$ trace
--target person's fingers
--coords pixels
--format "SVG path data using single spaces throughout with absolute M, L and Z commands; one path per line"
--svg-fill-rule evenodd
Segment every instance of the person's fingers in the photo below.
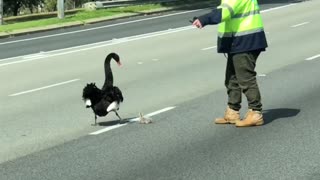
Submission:
M 193 23 L 194 26 L 197 26 L 198 22 L 198 20 L 195 20 Z
M 198 28 L 202 28 L 202 24 L 201 23 L 198 19 L 194 21 L 193 24 L 195 26 Z

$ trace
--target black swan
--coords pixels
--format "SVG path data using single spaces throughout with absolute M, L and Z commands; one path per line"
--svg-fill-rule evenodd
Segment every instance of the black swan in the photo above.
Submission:
M 105 75 L 105 81 L 103 86 L 101 90 L 93 83 L 87 84 L 84 88 L 82 97 L 85 102 L 86 106 L 86 108 L 92 108 L 93 111 L 95 116 L 95 126 L 97 123 L 97 116 L 101 117 L 106 115 L 113 110 L 120 120 L 121 124 L 122 120 L 117 111 L 119 110 L 120 104 L 123 100 L 122 92 L 121 91 L 118 87 L 114 86 L 113 85 L 113 76 L 110 64 L 112 58 L 116 61 L 119 66 L 121 66 L 120 58 L 118 54 L 114 53 L 110 53 L 106 58 L 104 63 Z

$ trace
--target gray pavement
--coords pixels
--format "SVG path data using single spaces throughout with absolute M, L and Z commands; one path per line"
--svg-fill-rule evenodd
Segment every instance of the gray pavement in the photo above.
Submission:
M 181 104 L 177 104 L 177 108 L 164 114 L 159 115 L 154 119 L 154 123 L 150 125 L 131 124 L 98 136 L 87 136 L 56 147 L 27 156 L 1 165 L 0 171 L 5 180 L 18 179 L 152 179 L 258 179 L 264 180 L 277 179 L 319 179 L 319 140 L 319 120 L 315 114 L 320 104 L 318 92 L 320 88 L 320 83 L 317 82 L 319 61 L 312 62 L 302 62 L 271 73 L 266 77 L 259 78 L 264 97 L 264 113 L 266 125 L 255 128 L 236 128 L 230 125 L 217 126 L 212 124 L 210 120 L 221 113 L 225 104 L 224 91 L 218 91 Z M 297 71 L 306 72 L 299 76 L 295 76 Z M 297 87 L 297 81 L 301 83 Z
M 1 145 L 0 158 L 0 179 L 155 179 L 319 179 L 319 130 L 319 122 L 316 115 L 319 105 L 318 58 L 308 61 L 304 59 L 320 54 L 317 18 L 319 2 L 309 1 L 278 10 L 262 13 L 270 44 L 268 51 L 262 54 L 259 60 L 257 69 L 264 103 L 266 125 L 261 127 L 239 129 L 232 126 L 221 126 L 213 125 L 211 120 L 224 112 L 226 100 L 223 84 L 225 61 L 223 55 L 215 54 L 215 49 L 202 50 L 215 45 L 216 27 L 212 26 L 202 30 L 190 28 L 182 29 L 178 32 L 165 32 L 149 37 L 144 36 L 134 40 L 125 39 L 121 42 L 104 43 L 95 48 L 93 44 L 88 47 L 49 53 L 38 57 L 13 58 L 7 61 L 0 61 L 0 70 L 5 76 L 0 76 L 0 82 L 7 85 L 1 88 L 0 101 L 0 141 Z M 171 106 L 177 106 L 173 110 L 154 116 L 154 124 L 144 125 L 134 123 L 94 136 L 88 134 L 112 124 L 117 117 L 113 115 L 99 119 L 101 127 L 90 127 L 93 117 L 91 111 L 85 109 L 81 97 L 82 88 L 87 82 L 96 81 L 98 85 L 103 85 L 103 60 L 106 53 L 112 51 L 118 51 L 125 67 L 119 68 L 113 66 L 116 84 L 123 90 L 125 101 L 120 113 L 123 117 L 130 118 L 137 116 L 139 111 L 147 113 Z M 9 95 L 70 80 L 76 80 L 67 84 L 16 96 Z M 246 108 L 244 104 L 242 116 Z M 293 27 L 302 23 L 306 24 Z
M 0 57 L 1 59 L 32 54 L 66 48 L 115 39 L 116 38 L 120 38 L 159 31 L 191 25 L 188 20 L 210 11 L 212 7 L 207 7 L 203 9 L 198 9 L 198 6 L 193 7 L 195 8 L 190 7 L 186 9 L 175 10 L 167 12 L 166 11 L 153 14 L 154 15 L 133 17 L 122 19 L 108 20 L 104 22 L 89 24 L 84 26 L 68 27 L 50 30 L 39 33 L 32 33 L 21 36 L 16 36 L 16 37 L 0 39 L 0 50 L 1 52 Z M 261 9 L 266 9 L 291 3 L 295 1 L 287 0 L 289 1 L 273 3 L 273 1 L 261 1 Z

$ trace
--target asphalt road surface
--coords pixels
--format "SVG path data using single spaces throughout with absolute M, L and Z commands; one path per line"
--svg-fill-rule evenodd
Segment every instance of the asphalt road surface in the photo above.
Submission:
M 189 8 L 184 10 L 178 10 L 171 12 L 165 12 L 148 16 L 141 16 L 104 22 L 82 26 L 49 31 L 21 36 L 9 38 L 0 39 L 0 57 L 1 59 L 32 54 L 77 46 L 106 41 L 154 32 L 166 30 L 190 25 L 189 20 L 196 16 L 209 12 L 211 8 L 203 9 L 197 9 Z M 261 9 L 267 9 L 287 4 L 290 2 L 294 2 L 297 0 L 261 0 Z
M 81 43 L 76 48 L 72 41 L 87 41 L 75 39 L 71 40 L 69 36 L 57 36 L 53 39 L 44 38 L 28 41 L 29 36 L 17 37 L 11 41 L 23 40 L 9 44 L 0 44 L 1 51 L 5 54 L 0 61 L 1 82 L 0 99 L 0 180 L 35 179 L 106 179 L 110 180 L 137 179 L 162 179 L 166 180 L 189 179 L 205 180 L 220 179 L 251 179 L 255 180 L 286 179 L 320 180 L 320 121 L 319 117 L 320 95 L 319 69 L 320 65 L 319 30 L 319 1 L 306 1 L 301 3 L 291 4 L 282 3 L 262 5 L 263 9 L 262 14 L 270 48 L 260 56 L 257 65 L 258 79 L 263 99 L 265 125 L 260 127 L 244 128 L 237 128 L 232 125 L 216 125 L 211 122 L 214 118 L 223 115 L 226 105 L 226 93 L 223 85 L 226 60 L 224 56 L 216 53 L 216 26 L 209 26 L 201 30 L 194 28 L 187 24 L 168 29 L 132 34 L 111 40 L 97 38 L 94 44 Z M 120 55 L 123 65 L 122 69 L 112 64 L 116 85 L 122 90 L 125 100 L 119 112 L 121 116 L 132 122 L 119 125 L 116 116 L 112 114 L 105 118 L 98 118 L 99 126 L 91 126 L 94 120 L 92 110 L 86 109 L 81 97 L 83 87 L 89 82 L 96 82 L 98 86 L 102 86 L 104 80 L 103 63 L 105 56 L 113 51 Z M 63 37 L 69 46 L 51 49 L 37 54 L 22 49 L 19 45 L 29 42 L 45 48 L 58 45 Z M 134 122 L 139 112 L 152 115 L 153 123 L 147 126 Z M 192 18 L 195 12 L 182 14 L 186 20 Z M 9 45 L 16 47 L 17 54 L 4 48 Z M 243 98 L 242 117 L 247 109 L 245 98 Z M 167 20 L 180 15 L 173 15 L 165 18 L 162 23 L 166 24 Z M 147 27 L 148 21 L 142 21 L 140 27 Z M 119 31 L 125 27 L 118 25 Z M 91 32 L 98 35 L 99 30 Z M 32 44 L 28 44 L 27 48 L 32 48 Z M 133 27 L 132 31 L 140 32 Z

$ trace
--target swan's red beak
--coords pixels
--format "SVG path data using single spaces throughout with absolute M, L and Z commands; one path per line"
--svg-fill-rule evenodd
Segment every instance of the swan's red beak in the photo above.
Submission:
M 123 64 L 119 61 L 118 63 L 117 61 L 118 66 L 121 67 L 122 65 Z

